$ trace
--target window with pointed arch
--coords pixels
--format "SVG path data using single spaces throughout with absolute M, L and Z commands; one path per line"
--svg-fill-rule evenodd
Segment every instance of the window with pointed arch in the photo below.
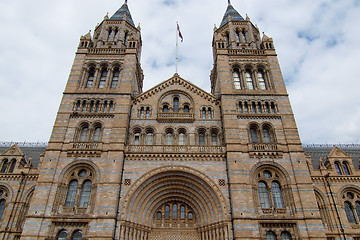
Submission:
M 245 81 L 247 89 L 252 90 L 254 89 L 254 85 L 252 77 L 252 74 L 250 70 L 248 68 L 245 72 Z
M 88 72 L 88 77 L 87 79 L 86 86 L 84 87 L 88 88 L 92 87 L 94 83 L 95 79 L 95 69 L 94 67 L 90 67 L 89 71 Z
M 351 172 L 350 167 L 348 161 L 335 161 L 334 163 L 335 169 L 338 175 L 351 175 Z
M 348 189 L 342 193 L 342 198 L 344 205 L 344 209 L 348 222 L 352 224 L 359 224 L 360 222 L 360 195 L 359 191 L 351 189 Z
M 240 76 L 240 72 L 238 68 L 234 68 L 233 71 L 233 78 L 234 88 L 237 89 L 241 89 L 241 83 Z
M 7 202 L 8 200 L 8 192 L 4 187 L 0 186 L 0 220 L 2 220 L 4 216 L 5 211 Z
M 66 193 L 66 197 L 64 200 L 64 207 L 88 208 L 90 203 L 93 198 L 93 190 L 94 174 L 92 170 L 86 167 L 78 167 L 70 173 L 67 180 L 68 182 Z
M 112 79 L 111 84 L 111 88 L 117 88 L 119 81 L 120 72 L 119 67 L 115 67 L 114 70 Z
M 8 159 L 6 159 L 6 158 L 2 160 L 1 165 L 0 173 L 6 173 L 8 166 L 9 162 Z
M 7 172 L 12 173 L 13 173 L 15 169 L 16 163 L 17 163 L 16 159 L 12 159 L 10 164 L 9 171 Z
M 273 210 L 279 213 L 285 213 L 285 209 L 289 204 L 289 200 L 286 199 L 291 199 L 291 196 L 285 194 L 290 194 L 287 189 L 289 188 L 285 178 L 283 174 L 275 168 L 265 166 L 257 170 L 257 187 L 258 205 L 262 210 L 263 213 L 268 214 L 273 212 Z
M 257 75 L 257 79 L 259 87 L 262 90 L 266 90 L 265 75 L 263 70 L 262 69 L 258 69 Z

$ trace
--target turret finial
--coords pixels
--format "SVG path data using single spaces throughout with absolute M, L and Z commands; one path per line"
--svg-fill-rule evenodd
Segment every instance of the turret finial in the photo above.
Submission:
M 125 4 L 127 4 L 127 0 L 125 0 Z
M 228 0 L 228 5 L 232 5 L 231 4 L 230 0 Z

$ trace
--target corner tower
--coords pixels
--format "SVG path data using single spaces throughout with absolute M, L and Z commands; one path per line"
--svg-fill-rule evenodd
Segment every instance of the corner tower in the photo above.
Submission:
M 143 75 L 140 63 L 142 41 L 139 27 L 135 27 L 126 1 L 110 18 L 106 15 L 103 21 L 96 26 L 92 37 L 90 32 L 81 37 L 74 61 L 44 158 L 39 165 L 40 175 L 24 228 L 22 239 L 114 239 L 114 233 L 116 225 L 118 203 L 123 165 L 125 142 L 132 99 L 142 92 Z
M 211 73 L 211 91 L 220 101 L 224 139 L 227 155 L 227 167 L 230 197 L 232 205 L 232 213 L 233 239 L 324 239 L 325 237 L 320 215 L 316 208 L 316 201 L 309 172 L 283 78 L 272 39 L 265 35 L 261 36 L 259 29 L 251 22 L 249 17 L 243 18 L 230 2 L 219 27 L 214 27 L 213 48 L 214 66 Z

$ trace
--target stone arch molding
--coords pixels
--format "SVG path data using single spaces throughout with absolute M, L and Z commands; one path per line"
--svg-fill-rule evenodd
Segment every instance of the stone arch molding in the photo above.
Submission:
M 225 221 L 229 220 L 228 211 L 228 204 L 220 190 L 212 180 L 204 174 L 194 169 L 183 166 L 168 166 L 155 169 L 145 174 L 135 182 L 125 197 L 121 213 L 122 219 L 144 225 L 150 226 L 157 209 L 163 204 L 173 201 L 177 201 L 186 204 L 192 208 L 196 217 L 196 224 L 198 227 L 207 225 L 213 223 Z

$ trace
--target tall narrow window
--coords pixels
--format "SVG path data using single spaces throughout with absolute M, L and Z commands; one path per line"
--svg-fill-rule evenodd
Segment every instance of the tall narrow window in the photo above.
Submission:
M 128 33 L 129 32 L 125 31 L 123 44 L 126 46 L 127 46 Z
M 12 160 L 9 170 L 9 173 L 13 173 L 14 170 L 16 165 L 16 160 L 14 160 L 16 159 Z
M 359 220 L 360 218 L 360 202 L 358 201 L 355 202 L 355 207 L 358 218 Z
M 251 75 L 251 72 L 250 71 L 246 71 L 245 76 L 246 85 L 248 89 L 252 90 L 254 89 L 253 82 Z
M 218 137 L 216 132 L 212 132 L 211 135 L 211 145 L 215 146 L 218 145 Z
M 67 231 L 65 230 L 61 230 L 58 235 L 57 238 L 57 240 L 66 240 L 68 235 Z
M 163 218 L 162 217 L 162 213 L 160 211 L 158 212 L 157 213 L 156 218 L 159 219 Z
M 208 108 L 208 119 L 212 119 L 212 109 L 210 108 Z
M 147 131 L 146 138 L 146 144 L 148 145 L 152 145 L 153 143 L 153 132 L 149 131 L 148 133 Z
M 163 112 L 165 113 L 169 112 L 169 110 L 168 105 L 164 105 L 163 108 Z
M 176 96 L 173 100 L 173 111 L 175 112 L 179 112 L 179 98 L 177 97 Z
M 6 158 L 4 161 L 3 159 L 2 167 L 1 168 L 1 172 L 0 170 L 1 173 L 5 173 L 7 169 L 8 165 L 8 161 Z
M 272 113 L 276 113 L 276 110 L 275 105 L 272 101 L 271 104 L 271 111 Z
M 93 84 L 94 83 L 95 69 L 93 68 L 92 67 L 89 71 L 88 77 L 86 85 L 86 88 L 90 88 Z
M 105 101 L 104 104 L 103 112 L 107 112 L 108 105 L 108 101 Z
M 249 107 L 247 102 L 245 102 L 244 105 L 244 112 L 248 114 L 249 112 Z
M 179 145 L 185 145 L 185 133 L 181 132 L 180 134 L 179 132 Z
M 112 29 L 111 27 L 108 31 L 108 36 L 107 41 L 109 41 L 111 36 L 112 30 Z
M 119 70 L 117 67 L 114 71 L 111 85 L 111 88 L 116 88 L 118 86 L 119 78 Z
M 177 219 L 177 213 L 178 209 L 177 211 L 178 207 L 177 209 L 177 204 L 173 204 L 172 209 L 173 207 L 172 212 L 172 217 L 173 219 Z
M 262 106 L 260 102 L 258 102 L 257 106 L 258 104 L 258 111 L 261 115 L 262 111 Z
M 342 175 L 342 173 L 340 167 L 339 162 L 335 162 L 334 164 L 335 166 L 336 172 L 337 170 L 338 175 Z
M 107 73 L 107 69 L 105 68 L 103 68 L 101 74 L 100 78 L 99 85 L 98 87 L 100 88 L 104 88 L 106 83 Z
M 185 219 L 185 206 L 183 205 L 181 205 L 180 210 L 180 217 L 181 219 Z
M 165 214 L 164 214 L 166 219 L 169 219 L 170 217 L 170 207 L 171 206 L 167 205 L 165 207 Z
M 150 109 L 148 106 L 146 109 L 146 119 L 150 118 Z
M 0 221 L 2 219 L 4 211 L 5 211 L 6 200 L 5 199 L 1 199 L 0 202 Z
M 89 112 L 93 112 L 94 108 L 94 101 L 91 101 L 90 106 Z
M 243 103 L 241 102 L 239 102 L 239 113 L 242 114 L 243 112 Z
M 100 103 L 98 100 L 95 105 L 95 112 L 98 112 L 100 108 Z
M 75 112 L 76 111 L 80 111 L 80 109 L 81 103 L 79 99 L 76 104 Z
M 268 129 L 266 126 L 263 130 L 264 143 L 269 143 L 271 142 L 271 138 L 269 129 Z
M 172 145 L 173 143 L 173 136 L 172 132 L 167 132 L 166 135 L 166 145 Z
M 205 133 L 201 132 L 200 132 L 198 136 L 199 136 L 199 144 L 200 146 L 204 146 L 205 144 Z
M 93 141 L 95 142 L 99 142 L 101 137 L 101 127 L 97 126 L 94 131 Z
M 261 208 L 270 208 L 270 203 L 269 192 L 266 183 L 265 183 L 261 181 L 259 182 L 258 183 L 258 191 L 260 204 Z
M 240 74 L 238 69 L 234 69 L 233 74 L 234 88 L 237 89 L 241 89 Z
M 84 208 L 88 207 L 90 199 L 91 191 L 92 182 L 90 180 L 86 180 L 83 184 L 80 195 L 79 203 L 79 207 L 84 207 Z
M 188 219 L 191 220 L 193 219 L 193 214 L 194 213 L 190 212 L 188 214 Z
M 252 110 L 255 115 L 257 112 L 257 107 L 255 102 L 252 102 Z
M 250 135 L 252 144 L 253 143 L 258 143 L 258 139 L 257 130 L 255 127 L 251 127 L 250 130 Z
M 186 113 L 190 112 L 189 106 L 187 105 L 185 105 L 184 108 L 184 112 Z
M 82 239 L 82 235 L 81 231 L 78 230 L 74 231 L 74 232 L 72 236 L 72 240 L 81 240 Z
M 84 112 L 86 109 L 86 101 L 84 100 L 82 104 L 81 111 L 82 112 Z
M 140 112 L 140 118 L 143 119 L 145 114 L 144 109 L 144 107 L 141 107 Z
M 272 190 L 272 194 L 274 206 L 276 208 L 284 208 L 284 205 L 282 191 L 279 183 L 275 181 L 274 180 L 271 184 Z
M 345 174 L 346 175 L 350 175 L 350 171 L 348 165 L 348 163 L 347 162 L 343 162 L 343 167 Z
M 113 111 L 114 105 L 113 101 L 110 101 L 109 108 L 109 112 L 111 113 Z
M 268 102 L 266 102 L 265 105 L 265 109 L 266 113 L 270 113 L 270 107 Z
M 135 132 L 134 135 L 134 140 L 133 144 L 135 145 L 139 145 L 140 143 L 140 132 Z
M 204 106 L 202 109 L 202 118 L 205 119 L 206 119 L 206 109 Z
M 262 73 L 260 70 L 257 74 L 258 81 L 260 89 L 265 90 L 266 88 L 264 77 L 263 73 Z
M 346 201 L 347 202 L 344 202 L 345 211 L 347 218 L 350 223 L 356 223 L 355 215 L 354 214 L 353 209 L 350 202 Z
M 80 134 L 80 142 L 86 142 L 88 138 L 88 136 L 89 128 L 87 127 L 83 127 Z
M 72 180 L 69 185 L 68 188 L 65 204 L 65 207 L 71 207 L 75 206 L 76 197 L 78 189 L 78 181 L 76 180 Z

